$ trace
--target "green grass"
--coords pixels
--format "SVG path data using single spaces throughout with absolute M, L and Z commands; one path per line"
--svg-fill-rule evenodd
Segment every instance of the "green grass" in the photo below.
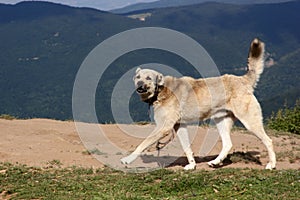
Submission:
M 22 165 L 14 165 L 7 163 L 2 163 L 0 166 L 0 195 L 2 192 L 3 198 L 20 199 L 299 199 L 300 193 L 300 170 L 277 170 L 273 171 L 263 170 L 241 169 L 218 169 L 214 171 L 194 171 L 190 172 L 165 170 L 165 169 L 147 173 L 135 174 L 128 174 L 106 168 L 102 169 L 68 168 L 55 169 L 53 168 L 46 169 L 29 167 Z

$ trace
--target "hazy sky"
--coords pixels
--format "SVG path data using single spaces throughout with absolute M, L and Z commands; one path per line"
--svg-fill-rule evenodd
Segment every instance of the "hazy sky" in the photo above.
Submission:
M 126 6 L 132 4 L 142 2 L 152 2 L 157 0 L 39 0 L 42 1 L 47 1 L 64 4 L 73 6 L 78 7 L 89 7 L 96 8 L 102 10 L 109 10 Z M 0 3 L 14 4 L 19 2 L 22 0 L 0 0 Z

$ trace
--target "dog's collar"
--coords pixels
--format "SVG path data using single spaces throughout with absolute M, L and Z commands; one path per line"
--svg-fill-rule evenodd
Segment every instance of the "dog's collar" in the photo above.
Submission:
M 143 101 L 148 104 L 150 105 L 148 106 L 152 106 L 155 101 L 157 101 L 158 94 L 159 93 L 155 92 L 153 97 L 152 97 Z
M 156 85 L 154 93 L 154 95 L 150 98 L 143 101 L 148 104 L 148 116 L 151 122 L 151 111 L 150 107 L 152 106 L 155 101 L 157 101 L 159 92 L 159 88 L 157 84 Z
M 158 96 L 159 92 L 159 85 L 158 87 L 157 83 L 155 88 L 154 95 L 150 98 L 143 101 L 147 103 L 148 103 L 149 107 L 152 106 L 155 101 L 157 101 Z

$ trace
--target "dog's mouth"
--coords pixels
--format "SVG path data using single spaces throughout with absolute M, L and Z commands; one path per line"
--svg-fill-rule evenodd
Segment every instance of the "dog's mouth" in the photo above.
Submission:
M 137 93 L 142 94 L 147 92 L 147 89 L 145 87 L 141 86 L 137 88 L 136 91 Z

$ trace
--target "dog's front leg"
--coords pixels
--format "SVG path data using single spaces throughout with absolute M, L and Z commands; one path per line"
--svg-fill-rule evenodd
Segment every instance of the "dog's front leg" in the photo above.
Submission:
M 121 159 L 121 162 L 124 164 L 129 164 L 133 162 L 142 152 L 150 146 L 158 141 L 162 138 L 166 136 L 166 134 L 171 134 L 172 132 L 173 126 L 171 125 L 167 126 L 163 126 L 162 128 L 156 128 L 141 144 L 136 148 L 134 152 L 133 152 L 128 156 Z
M 189 164 L 184 167 L 185 170 L 192 170 L 196 168 L 196 163 L 194 157 L 194 155 L 191 148 L 191 144 L 189 138 L 187 127 L 186 125 L 180 125 L 180 126 L 177 131 L 177 135 L 184 151 L 187 157 Z

